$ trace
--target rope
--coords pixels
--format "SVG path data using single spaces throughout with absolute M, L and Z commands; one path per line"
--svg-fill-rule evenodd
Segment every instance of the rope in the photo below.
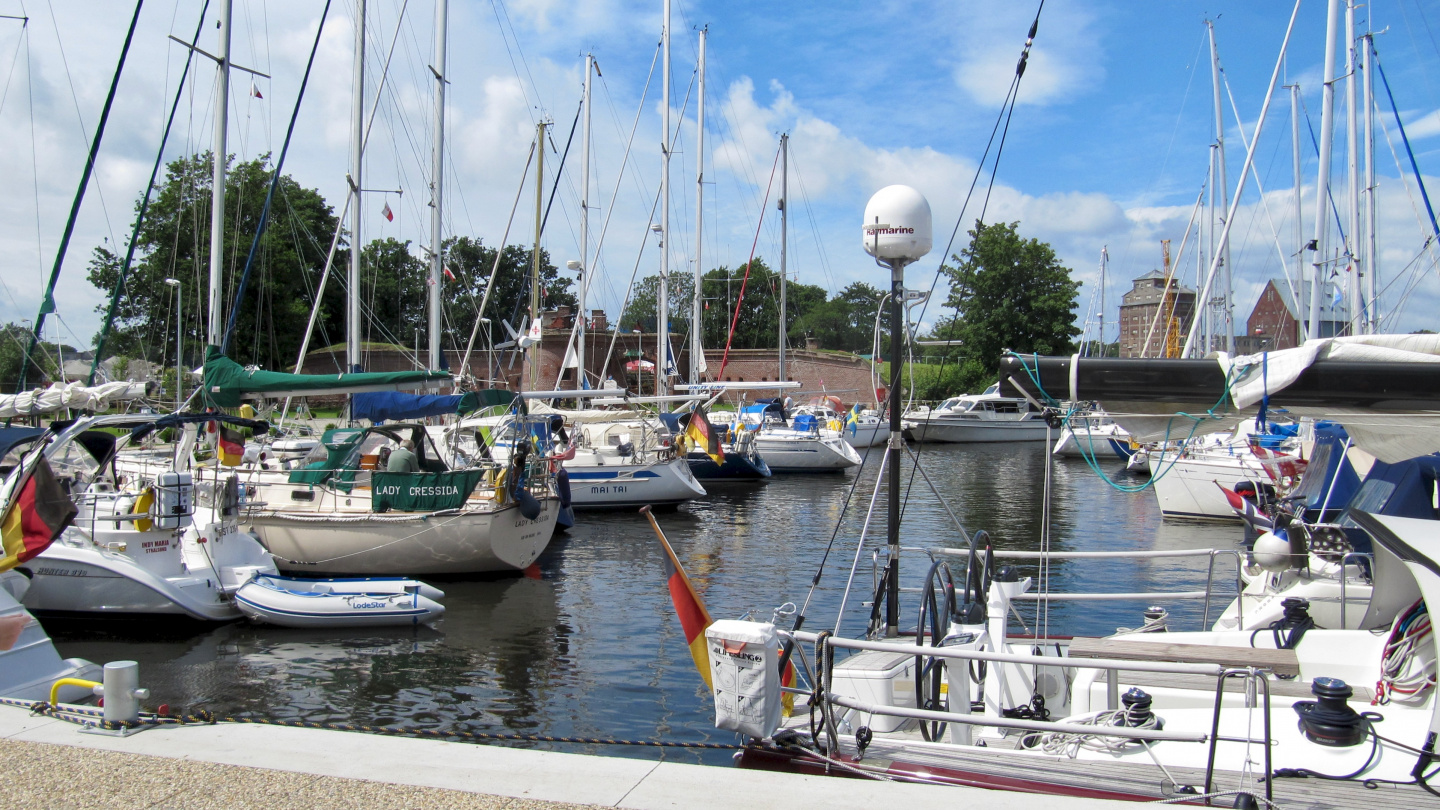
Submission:
M 478 732 L 338 723 L 327 723 L 258 717 L 217 716 L 204 709 L 196 710 L 193 714 L 176 716 L 142 715 L 137 722 L 91 721 L 78 719 L 69 715 L 102 716 L 101 710 L 53 705 L 46 702 L 0 698 L 0 704 L 29 708 L 36 716 L 48 716 L 86 727 L 104 730 L 114 730 L 183 725 L 250 724 L 442 739 L 459 739 L 477 741 L 534 742 L 718 750 L 742 750 L 745 746 L 739 744 L 654 740 L 634 740 L 604 737 L 590 737 Z

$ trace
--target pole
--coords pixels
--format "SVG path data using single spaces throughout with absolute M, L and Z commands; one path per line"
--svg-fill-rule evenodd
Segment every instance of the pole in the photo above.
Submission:
M 360 309 L 360 277 L 362 208 L 361 189 L 363 165 L 364 64 L 365 46 L 366 0 L 356 0 L 354 54 L 352 88 L 352 111 L 350 189 L 351 240 L 347 284 L 347 372 L 361 371 L 362 358 L 360 347 L 361 324 Z
M 701 374 L 707 370 L 704 354 L 703 328 L 702 247 L 704 188 L 705 85 L 706 50 L 708 26 L 699 31 L 698 75 L 697 151 L 695 252 L 694 257 L 690 361 L 690 382 L 698 385 L 701 381 Z
M 1217 198 L 1216 145 L 1212 144 L 1209 151 L 1209 172 L 1208 176 L 1209 198 L 1209 256 L 1214 257 L 1217 253 L 1217 232 L 1215 227 L 1217 218 Z M 1214 349 L 1215 319 L 1214 304 L 1207 298 L 1203 300 L 1197 298 L 1195 306 L 1201 318 L 1201 332 L 1204 337 L 1202 355 Z M 1204 280 L 1200 279 L 1199 289 L 1204 287 Z M 1149 339 L 1147 335 L 1147 347 Z
M 1100 302 L 1099 325 L 1100 356 L 1104 357 L 1108 356 L 1105 339 L 1105 311 L 1106 303 L 1105 299 L 1108 256 L 1108 245 L 1102 245 L 1100 264 Z
M 662 117 L 663 124 L 661 145 L 662 153 L 661 206 L 660 271 L 657 310 L 657 352 L 655 374 L 655 394 L 662 396 L 668 393 L 668 375 L 669 364 L 668 301 L 670 216 L 669 167 L 670 162 L 671 66 L 670 28 L 671 24 L 671 0 L 664 0 L 662 37 L 663 43 L 663 55 L 662 86 L 663 90 Z
M 1216 155 L 1217 189 L 1219 193 L 1219 206 L 1222 211 L 1228 211 L 1228 181 L 1225 158 L 1223 108 L 1222 109 L 1220 65 L 1213 21 L 1207 21 L 1212 59 L 1212 74 L 1214 113 L 1216 137 Z M 1224 271 L 1224 286 L 1221 292 L 1221 312 L 1218 325 L 1225 330 L 1224 345 L 1227 352 L 1234 354 L 1234 339 L 1231 307 L 1232 285 L 1228 231 L 1218 246 Z M 1206 351 L 1216 348 L 1212 343 Z
M 542 121 L 537 126 L 537 156 L 535 234 L 532 252 L 532 263 L 530 285 L 530 303 L 531 329 L 540 319 L 540 243 L 543 224 L 543 157 L 545 149 L 545 132 L 546 124 Z M 538 390 L 540 349 L 540 340 L 529 347 L 530 382 L 528 387 L 532 390 Z M 503 245 L 496 248 L 503 251 Z
M 219 25 L 219 39 L 212 156 L 212 204 L 210 222 L 209 298 L 207 339 L 208 345 L 220 346 L 223 338 L 221 312 L 222 307 L 225 185 L 227 164 L 227 141 L 232 0 L 221 0 Z
M 1373 77 L 1371 56 L 1372 50 L 1372 35 L 1368 33 L 1363 38 L 1362 64 L 1364 73 L 1363 94 L 1363 105 L 1365 113 L 1364 152 L 1364 190 L 1366 198 L 1366 222 L 1364 248 L 1364 266 L 1366 274 L 1366 294 L 1367 320 L 1366 331 L 1372 334 L 1379 331 L 1377 292 L 1377 251 L 1376 234 L 1377 214 L 1374 131 L 1375 127 L 1375 111 Z
M 781 227 L 780 285 L 779 308 L 779 344 L 778 379 L 782 381 L 788 380 L 786 368 L 786 351 L 788 339 L 786 325 L 787 297 L 787 255 L 788 241 L 787 237 L 788 203 L 788 134 L 781 134 L 781 191 L 779 204 Z
M 178 279 L 175 285 L 177 298 L 176 307 L 176 373 L 176 412 L 179 413 L 183 405 L 184 394 L 183 373 L 184 366 L 183 355 L 183 285 Z
M 900 604 L 900 534 L 901 456 L 904 445 L 901 420 L 901 382 L 903 378 L 904 340 L 904 259 L 895 259 L 891 265 L 891 329 L 889 399 L 890 434 L 887 442 L 888 488 L 887 531 L 888 557 L 886 576 L 886 638 L 899 636 Z
M 1361 265 L 1357 242 L 1360 238 L 1360 176 L 1356 69 L 1355 0 L 1346 0 L 1346 37 L 1347 157 L 1349 212 L 1345 254 L 1349 257 L 1349 274 L 1346 287 L 1346 295 L 1350 309 L 1349 332 L 1353 336 L 1362 332 L 1364 307 L 1360 295 L 1360 274 L 1369 270 L 1368 265 Z
M 431 191 L 431 250 L 429 274 L 429 369 L 436 370 L 446 366 L 441 347 L 441 320 L 443 273 L 443 259 L 442 252 L 445 101 L 445 90 L 447 70 L 447 22 L 448 0 L 436 0 L 435 19 L 436 34 L 434 63 L 432 70 L 435 80 L 435 99 Z
M 588 200 L 590 176 L 592 75 L 595 69 L 594 54 L 586 54 L 586 73 L 584 83 L 584 111 L 582 151 L 582 175 L 580 240 L 581 248 L 579 296 L 576 330 L 578 341 L 576 357 L 577 361 L 577 388 L 585 389 L 587 380 L 587 364 L 586 359 L 588 287 L 590 280 L 590 271 L 588 247 L 588 227 L 589 207 Z
M 1329 194 L 1330 167 L 1333 145 L 1335 62 L 1338 31 L 1339 0 L 1328 1 L 1321 131 L 1314 229 L 1314 237 L 1307 247 L 1313 252 L 1312 272 L 1307 339 L 1320 337 L 1321 286 L 1325 259 L 1324 240 L 1327 234 L 1325 218 Z
M 1304 253 L 1305 245 L 1303 234 L 1303 190 L 1302 157 L 1300 135 L 1300 88 L 1298 84 L 1289 85 L 1291 100 L 1291 113 L 1292 125 L 1291 129 L 1294 187 L 1294 231 L 1296 250 L 1296 264 L 1295 287 L 1291 288 L 1292 299 L 1296 301 L 1297 315 L 1299 314 L 1299 295 L 1303 294 L 1305 271 Z M 1279 336 L 1275 335 L 1272 347 L 1279 348 Z

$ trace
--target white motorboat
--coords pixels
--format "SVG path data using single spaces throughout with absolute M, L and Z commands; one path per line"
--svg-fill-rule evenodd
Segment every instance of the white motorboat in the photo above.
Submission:
M 156 417 L 106 416 L 80 419 L 52 436 L 44 452 L 58 480 L 67 487 L 79 510 L 76 520 L 50 547 L 21 566 L 33 578 L 23 600 L 28 608 L 43 614 L 94 617 L 172 616 L 209 621 L 232 621 L 240 616 L 230 596 L 257 573 L 277 573 L 272 559 L 256 539 L 237 525 L 241 493 L 237 478 L 215 467 L 197 467 L 183 471 L 169 464 L 152 478 L 134 474 L 123 489 L 117 469 L 117 436 L 101 428 L 137 428 L 154 423 Z M 183 426 L 192 442 L 201 415 Z
M 791 419 L 780 400 L 767 399 L 741 409 L 735 431 L 754 431 L 756 448 L 773 473 L 825 473 L 840 472 L 861 464 L 862 460 L 856 450 L 840 436 L 838 419 L 821 419 L 813 413 L 797 413 Z
M 533 446 L 562 466 L 568 480 L 570 502 L 576 510 L 634 508 L 645 505 L 672 506 L 705 496 L 707 492 L 695 477 L 686 458 L 676 454 L 674 434 L 657 419 L 642 412 L 590 410 L 562 411 L 532 406 L 530 416 L 468 419 L 459 422 L 444 443 L 468 459 L 487 455 L 504 464 L 512 458 L 517 443 Z
M 917 442 L 971 443 L 1026 441 L 1043 441 L 1059 432 L 1048 428 L 1043 412 L 1034 408 L 1027 399 L 1001 397 L 996 383 L 979 395 L 965 395 L 949 398 L 934 408 L 920 407 L 904 414 L 903 424 Z
M 1127 462 L 1135 450 L 1130 433 L 1108 417 L 1103 411 L 1090 410 L 1068 415 L 1052 450 L 1052 454 L 1059 457 L 1076 458 L 1089 458 L 1097 461 L 1114 458 Z
M 314 580 L 260 574 L 236 591 L 235 600 L 241 612 L 253 621 L 287 627 L 411 626 L 433 622 L 443 616 L 444 608 L 438 601 L 444 597 L 443 591 L 416 580 L 403 578 L 361 578 Z
M 29 578 L 16 571 L 0 572 L 0 697 L 24 700 L 50 700 L 52 685 L 63 679 L 100 680 L 101 666 L 78 658 L 62 659 L 40 624 L 21 603 L 29 584 Z M 60 687 L 58 697 L 63 702 L 79 702 L 91 695 L 90 688 L 69 685 Z
M 549 544 L 560 508 L 544 463 L 484 464 L 462 469 L 449 468 L 421 425 L 389 424 L 367 428 L 345 428 L 328 430 L 306 466 L 287 472 L 250 471 L 245 484 L 255 490 L 257 501 L 247 504 L 244 519 L 274 556 L 281 572 L 307 575 L 405 576 L 522 570 L 532 564 Z M 406 439 L 413 443 L 420 473 L 391 473 L 386 470 L 388 455 Z

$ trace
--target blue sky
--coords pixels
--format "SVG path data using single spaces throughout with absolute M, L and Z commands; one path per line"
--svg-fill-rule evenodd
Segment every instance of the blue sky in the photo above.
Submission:
M 883 286 L 885 276 L 859 250 L 857 224 L 867 196 L 892 181 L 916 185 L 931 199 L 938 233 L 952 228 L 1034 12 L 1033 3 L 747 3 L 675 1 L 673 68 L 676 118 L 695 66 L 695 27 L 709 24 L 705 268 L 745 261 L 779 132 L 792 135 L 791 263 L 798 280 L 837 289 L 857 279 Z M 1241 2 L 1047 2 L 991 201 L 990 219 L 1020 220 L 1022 233 L 1048 240 L 1083 282 L 1079 318 L 1090 304 L 1100 246 L 1110 246 L 1109 322 L 1128 280 L 1159 264 L 1159 239 L 1180 241 L 1205 175 L 1213 127 L 1206 18 L 1215 19 L 1220 56 L 1248 135 L 1253 129 L 1290 13 L 1290 4 Z M 554 118 L 561 146 L 579 98 L 584 52 L 593 51 L 604 73 L 596 90 L 592 234 L 604 220 L 660 30 L 659 0 L 451 0 L 448 232 L 500 239 L 537 116 Z M 82 4 L 61 0 L 0 0 L 0 14 L 29 14 L 28 28 L 0 19 L 0 133 L 8 147 L 0 157 L 0 319 L 32 319 L 129 15 L 126 3 Z M 145 10 L 59 289 L 62 339 L 87 342 L 100 323 L 93 309 L 104 297 L 82 280 L 89 249 L 105 238 L 124 239 L 129 208 L 145 179 L 183 53 L 165 35 L 189 38 L 199 0 L 150 1 Z M 405 187 L 407 195 L 390 199 L 397 221 L 379 219 L 380 199 L 369 202 L 365 234 L 423 241 L 430 89 L 426 79 L 434 13 L 430 0 L 370 0 L 372 90 L 403 5 L 406 14 L 367 162 L 367 187 Z M 230 149 L 245 158 L 278 148 L 319 14 L 320 1 L 240 0 L 235 11 L 235 60 L 273 75 L 256 83 L 266 99 L 248 98 L 248 80 L 233 81 Z M 1440 197 L 1440 9 L 1421 0 L 1380 0 L 1358 10 L 1359 27 L 1377 30 L 1377 45 L 1431 193 Z M 335 0 L 286 170 L 339 205 L 345 184 L 353 2 Z M 1233 233 L 1237 319 L 1243 321 L 1265 279 L 1280 274 L 1280 252 L 1293 252 L 1288 98 L 1277 97 L 1256 155 L 1270 216 L 1248 184 Z M 1377 135 L 1382 285 L 1398 277 L 1382 304 L 1396 309 L 1393 329 L 1437 328 L 1438 274 L 1383 136 Z M 640 255 L 649 206 L 660 173 L 659 75 L 648 95 L 598 266 L 595 304 L 615 313 L 638 257 L 641 276 L 659 268 L 654 241 Z M 684 112 L 673 168 L 672 269 L 685 272 L 694 244 L 694 100 Z M 1302 5 L 1283 79 L 1300 82 L 1314 126 L 1318 127 L 1325 3 L 1311 0 Z M 577 256 L 579 160 L 572 160 L 545 243 L 558 263 Z M 208 148 L 211 70 L 202 66 L 185 125 L 167 154 Z M 1232 189 L 1245 153 L 1226 101 L 1227 150 Z M 773 197 L 757 249 L 770 260 L 779 251 Z M 927 287 L 939 258 L 938 251 L 911 271 L 911 285 Z M 1343 126 L 1337 130 L 1336 193 L 1345 189 Z M 1307 200 L 1313 200 L 1316 159 L 1306 154 Z M 527 242 L 532 230 L 520 216 L 510 241 Z M 1313 201 L 1303 215 L 1308 238 Z

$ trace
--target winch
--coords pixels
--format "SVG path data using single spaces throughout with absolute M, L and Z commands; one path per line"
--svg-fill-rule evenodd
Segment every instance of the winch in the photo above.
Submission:
M 1347 703 L 1354 690 L 1344 681 L 1338 678 L 1316 677 L 1312 684 L 1312 693 L 1317 700 L 1296 702 L 1293 707 L 1299 717 L 1299 728 L 1307 739 L 1317 744 L 1332 747 L 1345 747 L 1357 745 L 1364 741 L 1369 733 L 1370 719 L 1351 708 Z

